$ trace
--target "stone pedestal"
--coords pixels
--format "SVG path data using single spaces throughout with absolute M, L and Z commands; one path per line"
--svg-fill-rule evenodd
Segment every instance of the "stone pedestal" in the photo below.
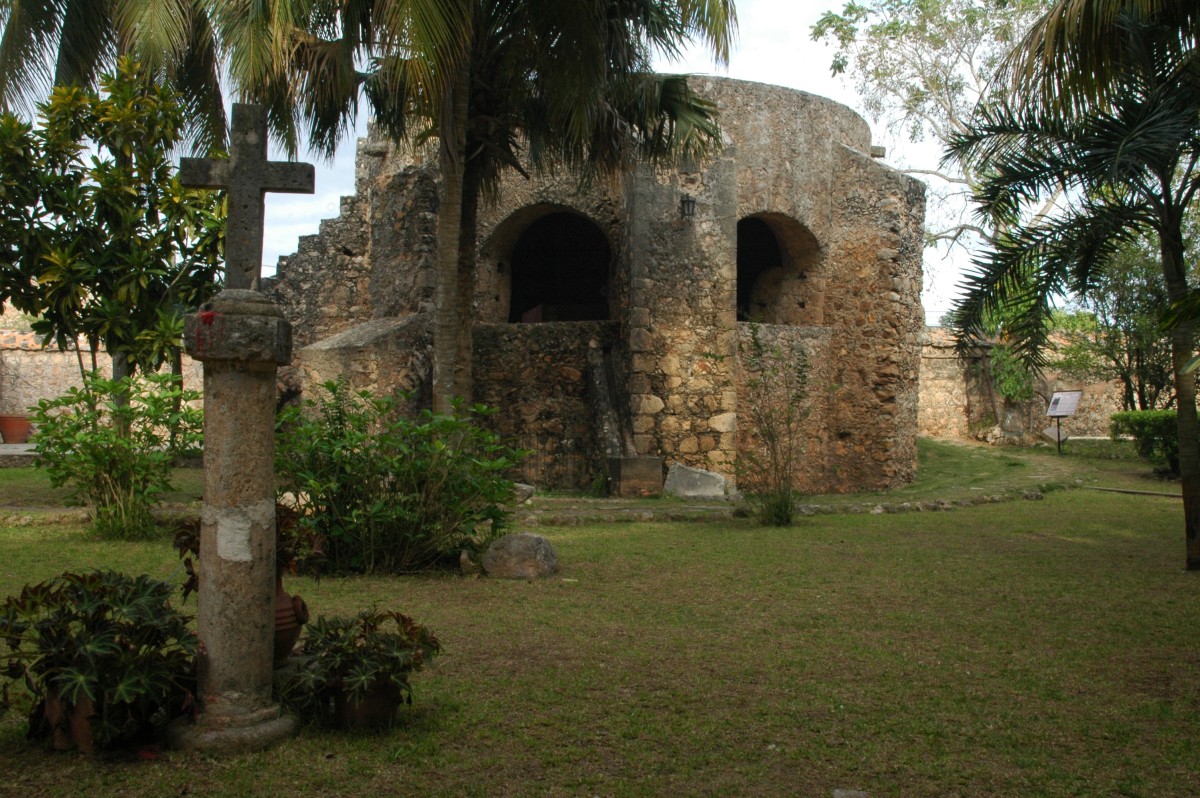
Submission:
M 295 719 L 282 714 L 271 698 L 275 588 L 274 429 L 277 366 L 290 360 L 290 327 L 276 306 L 255 290 L 227 289 L 186 320 L 185 339 L 188 353 L 204 365 L 205 429 L 205 482 L 199 563 L 198 626 L 201 648 L 198 665 L 200 716 L 195 724 L 175 727 L 173 742 L 180 747 L 219 751 L 263 749 L 295 731 Z

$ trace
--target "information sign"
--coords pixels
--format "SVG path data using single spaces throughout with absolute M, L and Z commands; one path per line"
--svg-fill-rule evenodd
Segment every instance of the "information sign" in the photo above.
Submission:
M 1072 416 L 1076 410 L 1083 391 L 1059 391 L 1053 393 L 1047 411 L 1047 416 L 1053 418 L 1063 418 Z

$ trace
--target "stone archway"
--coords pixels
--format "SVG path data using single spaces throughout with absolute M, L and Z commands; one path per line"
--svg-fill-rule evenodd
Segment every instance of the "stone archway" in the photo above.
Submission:
M 605 234 L 590 218 L 563 206 L 542 205 L 521 208 L 499 224 L 486 249 L 481 265 L 498 277 L 492 296 L 495 320 L 516 323 L 560 321 L 602 321 L 611 319 L 610 291 L 613 251 Z
M 773 213 L 759 213 L 742 218 L 737 224 L 737 321 L 758 321 L 763 323 L 798 326 L 820 326 L 823 320 L 823 295 L 819 269 L 822 259 L 820 244 L 807 227 L 791 217 Z

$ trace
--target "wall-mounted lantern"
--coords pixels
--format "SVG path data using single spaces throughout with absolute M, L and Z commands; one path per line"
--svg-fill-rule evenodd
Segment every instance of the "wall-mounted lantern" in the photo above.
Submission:
M 686 219 L 690 219 L 695 215 L 696 199 L 692 196 L 686 193 L 681 196 L 680 203 L 680 210 L 681 218 Z

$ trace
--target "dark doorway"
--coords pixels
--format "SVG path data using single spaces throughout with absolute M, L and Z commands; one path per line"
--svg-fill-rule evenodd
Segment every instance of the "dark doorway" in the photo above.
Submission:
M 511 282 L 509 322 L 577 321 L 608 320 L 610 316 L 608 297 L 612 252 L 604 233 L 591 220 L 574 213 L 554 211 L 535 220 L 521 235 L 512 251 L 510 260 Z
M 762 321 L 763 309 L 754 307 L 753 298 L 755 287 L 762 276 L 772 270 L 782 269 L 783 256 L 776 236 L 766 222 L 756 217 L 748 217 L 739 221 L 737 227 L 737 321 Z
M 805 326 L 821 325 L 823 316 L 822 249 L 811 231 L 795 219 L 779 213 L 761 213 L 740 219 L 737 226 L 737 268 L 736 313 L 738 322 L 756 322 L 769 324 Z

